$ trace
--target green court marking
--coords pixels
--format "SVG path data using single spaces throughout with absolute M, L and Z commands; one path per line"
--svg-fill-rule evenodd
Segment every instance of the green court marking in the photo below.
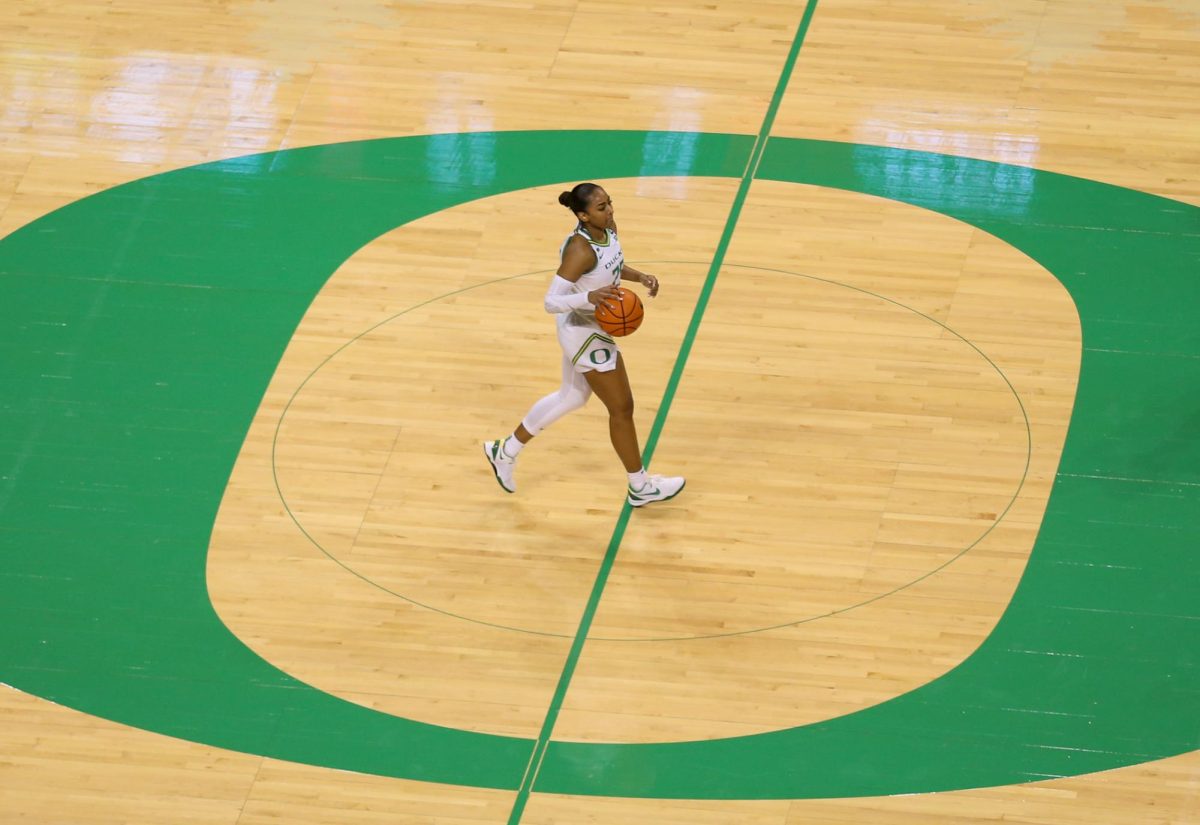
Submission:
M 756 174 L 790 78 L 817 5 L 817 0 L 808 0 L 807 4 L 749 158 L 712 260 L 707 277 L 703 285 L 666 387 L 659 409 L 646 440 L 643 452 L 645 464 L 649 466 L 675 395 L 718 275 L 751 184 Z
M 844 614 L 900 592 L 938 573 L 973 549 L 1001 524 L 1014 504 L 1026 480 L 1032 454 L 1032 438 L 1029 420 L 1021 397 L 1004 372 L 979 346 L 939 320 L 888 297 L 841 282 L 805 274 L 765 267 L 737 264 L 725 261 L 722 268 L 769 272 L 822 283 L 867 295 L 916 315 L 946 331 L 977 353 L 999 377 L 1012 395 L 1025 426 L 1025 462 L 1011 495 L 995 519 L 975 539 L 949 558 L 908 582 L 855 603 L 823 613 L 795 618 L 767 626 L 744 628 L 723 633 L 685 636 L 625 637 L 588 636 L 587 641 L 633 643 L 688 641 L 755 634 L 797 625 Z M 327 356 L 300 382 L 280 414 L 272 444 L 272 471 L 280 501 L 299 530 L 323 555 L 358 579 L 396 598 L 451 618 L 508 631 L 555 638 L 574 638 L 570 635 L 485 621 L 462 613 L 447 610 L 384 586 L 361 572 L 324 546 L 309 530 L 293 509 L 279 477 L 277 459 L 281 431 L 290 409 L 312 379 L 342 353 L 377 329 L 407 316 L 415 310 L 465 292 L 533 276 L 545 276 L 555 270 L 546 269 L 496 279 L 447 293 L 414 305 L 372 326 L 350 339 Z M 708 266 L 710 262 L 640 260 L 639 265 L 653 265 L 665 263 Z
M 172 172 L 109 189 L 45 216 L 0 241 L 0 335 L 5 381 L 0 414 L 0 680 L 19 689 L 124 724 L 215 746 L 351 771 L 494 788 L 518 789 L 533 752 L 534 740 L 461 731 L 393 717 L 327 695 L 264 662 L 223 626 L 209 603 L 204 580 L 209 533 L 233 463 L 278 360 L 309 302 L 337 267 L 358 248 L 399 225 L 470 200 L 530 186 L 647 175 L 742 176 L 752 150 L 750 136 L 625 132 L 533 132 L 444 135 L 351 143 L 246 157 Z M 1060 469 L 1032 555 L 1014 598 L 988 640 L 957 668 L 917 690 L 855 714 L 757 736 L 653 745 L 549 743 L 536 787 L 546 792 L 687 798 L 791 798 L 875 795 L 1002 785 L 1136 764 L 1196 749 L 1200 724 L 1200 591 L 1195 551 L 1200 544 L 1200 437 L 1192 410 L 1200 409 L 1200 345 L 1193 313 L 1200 300 L 1200 209 L 1164 198 L 1029 168 L 907 150 L 773 138 L 760 158 L 759 178 L 847 189 L 931 209 L 972 224 L 1023 251 L 1063 281 L 1079 308 L 1084 347 L 1077 399 Z
M 762 155 L 816 5 L 818 0 L 809 0 L 748 160 L 705 281 L 703 285 L 653 423 L 643 448 L 643 466 L 648 469 L 692 346 L 741 211 Z M 619 515 L 549 707 L 535 746 L 533 758 L 519 788 L 509 820 L 509 825 L 519 822 L 530 793 L 537 781 L 559 712 L 586 640 L 630 518 L 632 508 L 626 500 Z

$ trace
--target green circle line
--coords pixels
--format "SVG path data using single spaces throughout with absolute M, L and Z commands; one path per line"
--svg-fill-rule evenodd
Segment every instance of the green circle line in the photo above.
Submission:
M 985 539 L 1004 519 L 1016 501 L 1027 479 L 1032 457 L 1032 432 L 1027 412 L 1020 395 L 1007 376 L 993 360 L 974 343 L 940 320 L 888 297 L 838 281 L 779 269 L 726 262 L 723 267 L 750 269 L 803 278 L 845 288 L 884 301 L 934 323 L 971 347 L 1003 380 L 1016 401 L 1021 413 L 1026 433 L 1026 450 L 1025 463 L 1015 490 L 995 520 L 972 542 L 939 565 L 908 582 L 854 604 L 797 620 L 731 632 L 697 635 L 636 638 L 622 637 L 587 636 L 587 641 L 625 643 L 694 641 L 752 635 L 792 627 L 843 614 L 897 594 L 931 577 L 959 559 Z M 396 598 L 447 617 L 506 631 L 556 638 L 574 638 L 570 634 L 541 631 L 486 621 L 436 607 L 382 585 L 347 564 L 326 548 L 307 529 L 291 508 L 279 480 L 276 458 L 280 432 L 288 411 L 310 380 L 339 354 L 375 330 L 411 312 L 433 303 L 479 288 L 546 273 L 553 270 L 538 270 L 487 281 L 430 298 L 394 314 L 352 337 L 322 360 L 296 387 L 279 416 L 272 440 L 271 459 L 273 480 L 281 503 L 297 528 L 313 546 L 331 561 L 360 580 Z M 667 263 L 693 265 L 707 262 L 647 260 L 646 264 Z

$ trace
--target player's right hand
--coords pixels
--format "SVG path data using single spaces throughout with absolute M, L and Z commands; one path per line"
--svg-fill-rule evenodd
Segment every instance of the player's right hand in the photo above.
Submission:
M 588 300 L 594 306 L 598 306 L 602 303 L 611 310 L 619 301 L 619 295 L 618 288 L 612 285 L 608 285 L 592 291 L 588 293 Z

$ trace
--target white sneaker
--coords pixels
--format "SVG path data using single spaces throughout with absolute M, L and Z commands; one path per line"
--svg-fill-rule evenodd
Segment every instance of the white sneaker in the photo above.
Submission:
M 515 464 L 515 459 L 508 457 L 503 450 L 503 439 L 483 443 L 483 451 L 493 470 L 496 478 L 501 487 L 509 493 L 515 493 L 515 482 L 514 478 Z
M 640 507 L 653 502 L 666 501 L 676 496 L 684 487 L 686 483 L 684 477 L 666 477 L 659 475 L 651 475 L 643 487 L 635 491 L 631 486 L 628 490 L 627 502 L 634 507 Z

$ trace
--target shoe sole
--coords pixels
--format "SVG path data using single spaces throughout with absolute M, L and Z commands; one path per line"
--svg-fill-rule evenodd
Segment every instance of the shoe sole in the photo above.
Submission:
M 674 493 L 664 498 L 644 501 L 640 503 L 635 503 L 627 497 L 627 501 L 632 507 L 637 508 L 643 507 L 647 505 L 659 503 L 672 500 L 684 490 L 686 486 L 686 480 L 682 486 Z
M 512 494 L 516 491 L 508 488 L 501 479 L 492 456 L 489 451 L 490 444 L 485 442 L 482 446 L 484 455 L 492 469 L 497 482 L 505 492 Z

